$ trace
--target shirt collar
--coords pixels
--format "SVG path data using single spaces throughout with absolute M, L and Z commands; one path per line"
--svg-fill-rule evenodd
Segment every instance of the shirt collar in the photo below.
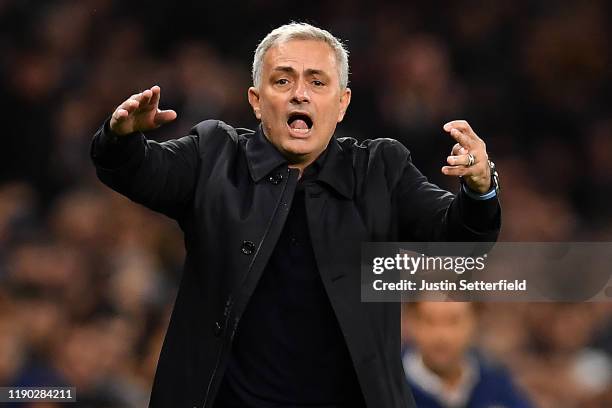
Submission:
M 480 372 L 477 360 L 472 356 L 468 354 L 463 363 L 462 375 L 459 383 L 455 389 L 450 390 L 445 386 L 440 378 L 423 363 L 422 355 L 417 351 L 408 351 L 403 357 L 403 364 L 405 373 L 409 379 L 423 390 L 435 398 L 447 407 L 464 407 L 468 403 L 474 388 L 480 380 Z
M 352 169 L 352 164 L 349 157 L 336 138 L 332 137 L 326 149 L 313 164 L 308 167 L 314 166 L 313 170 L 317 173 L 316 180 L 321 182 L 329 186 L 346 198 L 352 198 L 354 189 L 354 177 Z M 254 181 L 258 182 L 268 174 L 282 165 L 286 165 L 287 161 L 274 145 L 265 137 L 261 124 L 260 124 L 253 135 L 247 140 L 246 147 L 246 155 L 251 176 Z

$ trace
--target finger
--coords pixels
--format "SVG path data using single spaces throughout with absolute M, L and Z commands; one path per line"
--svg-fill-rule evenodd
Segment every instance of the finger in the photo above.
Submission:
M 476 166 L 467 167 L 463 165 L 456 166 L 442 166 L 441 170 L 443 174 L 451 176 L 457 176 L 472 177 L 478 179 L 482 178 L 482 169 L 476 168 Z
M 133 99 L 129 99 L 125 101 L 118 107 L 125 110 L 129 113 L 133 113 L 140 105 L 140 101 Z
M 152 93 L 152 97 L 150 101 L 150 105 L 155 107 L 157 109 L 160 99 L 161 89 L 159 86 L 155 85 L 150 90 Z
M 140 103 L 142 108 L 148 107 L 150 104 L 153 94 L 153 93 L 149 88 L 141 93 Z
M 470 156 L 467 154 L 463 154 L 459 155 L 452 155 L 447 157 L 447 161 L 449 165 L 454 166 L 467 166 L 470 162 Z
M 452 148 L 451 151 L 450 155 L 454 155 L 458 154 L 459 150 L 461 147 L 461 145 L 459 143 L 455 143 Z
M 451 151 L 451 155 L 457 155 L 466 154 L 468 153 L 467 149 L 463 148 L 459 143 L 456 143 L 453 147 Z
M 472 128 L 468 122 L 464 120 L 455 120 L 447 123 L 442 127 L 447 132 L 454 128 L 459 130 L 464 133 L 468 137 L 477 141 L 481 141 L 481 140 L 476 133 Z
M 464 132 L 461 131 L 456 128 L 452 128 L 449 130 L 449 134 L 464 148 L 469 149 L 475 147 L 475 141 L 467 136 Z
M 114 117 L 115 121 L 120 122 L 124 120 L 129 116 L 129 112 L 127 110 L 120 108 L 118 108 L 113 114 L 113 119 Z
M 470 174 L 472 169 L 465 166 L 461 165 L 459 166 L 444 166 L 441 168 L 441 172 L 445 175 L 452 176 L 465 176 Z
M 134 94 L 127 100 L 130 100 L 135 101 L 139 103 L 139 108 L 144 109 L 146 109 L 151 97 L 150 93 L 150 89 L 142 92 Z
M 176 119 L 177 115 L 177 113 L 173 110 L 158 110 L 154 118 L 154 122 L 158 125 L 162 125 L 172 121 Z
M 453 120 L 443 125 L 443 129 L 448 132 L 450 129 L 455 128 L 459 129 L 466 132 L 466 133 L 471 132 L 473 132 L 471 127 L 467 121 L 463 120 Z

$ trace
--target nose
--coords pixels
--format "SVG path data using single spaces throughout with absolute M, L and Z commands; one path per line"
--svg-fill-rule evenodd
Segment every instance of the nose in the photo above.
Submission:
M 291 100 L 291 102 L 297 104 L 306 103 L 310 102 L 310 99 L 307 87 L 304 81 L 297 81 L 294 90 Z

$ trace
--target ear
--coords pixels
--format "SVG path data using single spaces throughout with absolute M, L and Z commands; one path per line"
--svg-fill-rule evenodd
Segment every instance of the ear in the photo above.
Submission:
M 248 99 L 249 103 L 252 107 L 253 111 L 255 115 L 258 120 L 261 120 L 260 103 L 259 91 L 254 87 L 249 87 L 248 92 Z
M 351 89 L 347 87 L 344 91 L 343 89 L 340 99 L 340 108 L 337 121 L 338 123 L 342 121 L 344 117 L 350 103 L 351 97 Z

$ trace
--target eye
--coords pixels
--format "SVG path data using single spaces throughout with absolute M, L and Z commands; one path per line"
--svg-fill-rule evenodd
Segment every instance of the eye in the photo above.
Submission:
M 319 80 L 315 80 L 311 83 L 314 83 L 312 84 L 318 87 L 326 85 L 321 81 Z
M 285 78 L 281 78 L 277 80 L 276 81 L 275 83 L 279 85 L 285 85 L 289 83 L 289 81 Z

